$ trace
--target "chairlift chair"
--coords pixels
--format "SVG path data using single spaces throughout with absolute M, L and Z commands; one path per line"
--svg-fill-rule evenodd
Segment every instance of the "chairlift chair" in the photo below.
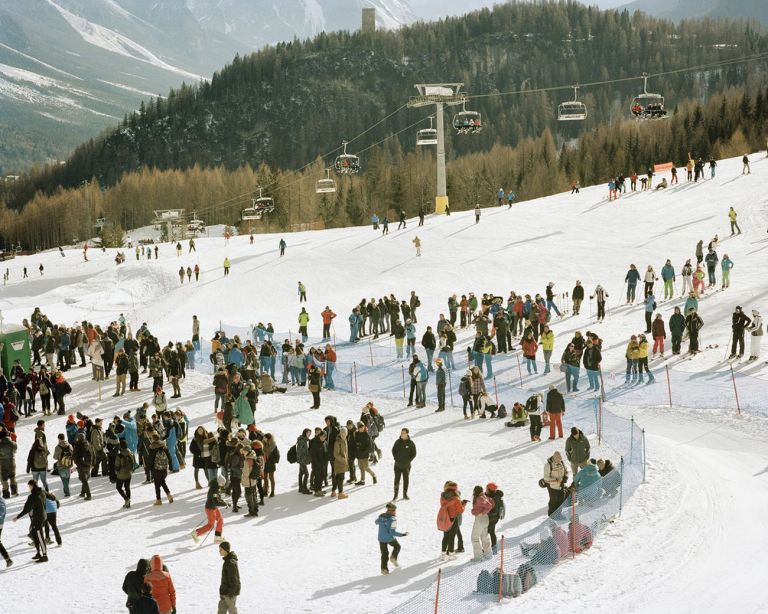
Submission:
M 433 116 L 429 116 L 430 128 L 421 129 L 417 132 L 417 136 L 416 145 L 418 146 L 437 145 L 437 130 L 432 127 L 432 122 Z
M 465 102 L 462 105 L 462 111 L 455 114 L 452 123 L 458 134 L 474 134 L 480 132 L 482 128 L 482 122 L 481 113 L 474 111 L 467 111 L 465 108 Z
M 334 164 L 334 169 L 337 174 L 357 174 L 360 170 L 360 164 L 358 156 L 346 153 L 347 143 L 345 140 L 342 144 L 343 148 L 343 153 L 336 158 Z
M 330 169 L 325 169 L 326 177 L 316 181 L 316 193 L 321 194 L 332 193 L 336 193 L 336 184 L 334 179 L 330 178 Z
M 586 105 L 578 100 L 577 95 L 579 86 L 574 86 L 574 100 L 561 103 L 558 107 L 558 121 L 582 121 L 586 119 L 588 114 Z
M 664 119 L 668 115 L 665 106 L 664 97 L 659 94 L 647 92 L 647 87 L 648 73 L 643 73 L 644 84 L 643 93 L 634 97 L 631 104 L 630 110 L 634 118 L 641 120 Z

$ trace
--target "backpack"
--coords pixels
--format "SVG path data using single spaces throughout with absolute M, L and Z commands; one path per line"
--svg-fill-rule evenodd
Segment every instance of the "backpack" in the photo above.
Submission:
M 498 582 L 494 586 L 493 578 L 490 571 L 486 570 L 482 570 L 477 577 L 476 586 L 476 591 L 481 593 L 496 594 L 498 587 Z
M 501 582 L 500 579 L 500 573 L 498 569 L 495 568 L 491 576 L 493 587 L 492 593 L 497 594 L 499 589 L 500 581 L 501 583 L 501 594 L 505 597 L 518 597 L 522 591 L 521 581 L 517 574 L 509 574 L 507 573 L 501 574 Z
M 501 404 L 497 412 L 497 418 L 503 418 L 507 417 L 507 412 L 504 404 Z
M 73 463 L 73 458 L 71 452 L 67 452 L 62 454 L 58 462 L 62 467 L 67 468 L 71 468 Z
M 437 516 L 437 526 L 438 530 L 445 532 L 449 530 L 453 524 L 446 507 L 442 505 Z
M 160 471 L 167 471 L 169 466 L 168 456 L 162 448 L 158 448 L 158 449 L 155 455 L 153 469 Z
M 39 393 L 42 397 L 50 393 L 47 386 L 44 381 L 40 381 L 39 386 Z
M 379 432 L 383 431 L 385 427 L 385 422 L 383 416 L 378 412 L 376 412 L 372 414 L 373 416 L 373 421 L 377 428 Z
M 287 453 L 287 461 L 292 464 L 295 464 L 297 461 L 297 450 L 296 443 L 289 448 L 289 449 Z
M 521 592 L 526 592 L 531 588 L 537 584 L 537 579 L 536 572 L 532 565 L 526 562 L 521 564 L 518 568 L 516 575 L 520 578 L 521 584 Z
M 498 510 L 498 516 L 499 520 L 503 520 L 505 517 L 506 508 L 503 499 L 499 498 L 500 499 L 495 500 L 495 504 Z
M 211 447 L 210 456 L 211 462 L 218 465 L 221 461 L 220 447 L 219 447 L 218 443 L 214 443 Z

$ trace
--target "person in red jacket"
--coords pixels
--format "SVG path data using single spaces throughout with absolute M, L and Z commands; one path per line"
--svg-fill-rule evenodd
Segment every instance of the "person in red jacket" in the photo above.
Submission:
M 328 390 L 335 390 L 335 385 L 332 376 L 336 366 L 337 358 L 336 352 L 330 344 L 326 344 L 324 353 L 325 365 L 325 388 Z
M 662 357 L 664 356 L 664 342 L 666 335 L 664 321 L 661 313 L 658 313 L 655 318 L 652 325 L 652 335 L 654 340 L 653 351 L 654 356 L 659 352 Z
M 489 523 L 489 513 L 494 509 L 495 505 L 494 501 L 486 495 L 483 487 L 478 485 L 473 489 L 473 502 L 471 513 L 475 518 L 471 534 L 471 539 L 473 547 L 473 561 L 479 561 L 486 557 L 490 557 L 491 553 L 491 539 L 488 531 Z
M 323 335 L 322 339 L 326 340 L 331 339 L 330 328 L 332 321 L 337 315 L 331 310 L 329 306 L 326 306 L 325 310 L 321 314 L 323 325 Z
M 529 332 L 523 340 L 521 344 L 523 355 L 526 361 L 526 365 L 528 374 L 537 373 L 536 356 L 538 345 L 531 332 Z
M 149 583 L 152 588 L 152 597 L 156 600 L 160 614 L 170 614 L 176 610 L 176 595 L 175 588 L 170 573 L 164 569 L 163 563 L 159 555 L 154 555 L 150 560 L 150 571 L 144 578 L 145 582 Z
M 457 557 L 454 553 L 454 543 L 459 527 L 460 517 L 464 510 L 467 500 L 461 500 L 457 484 L 449 480 L 444 486 L 444 490 L 440 499 L 440 509 L 438 513 L 438 529 L 443 532 L 442 545 L 442 561 L 453 560 Z

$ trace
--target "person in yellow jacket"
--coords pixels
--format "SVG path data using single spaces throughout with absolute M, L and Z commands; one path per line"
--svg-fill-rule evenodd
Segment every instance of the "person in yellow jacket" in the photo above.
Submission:
M 308 335 L 307 329 L 307 325 L 310 319 L 309 315 L 303 306 L 299 315 L 298 314 L 299 332 L 302 337 L 302 342 L 306 343 Z
M 625 383 L 630 383 L 630 381 L 634 382 L 637 378 L 638 364 L 640 353 L 639 341 L 636 335 L 632 335 L 627 347 L 625 355 L 627 362 L 626 376 Z
M 740 228 L 737 222 L 737 214 L 732 205 L 729 210 L 728 215 L 730 221 L 731 233 L 732 237 L 735 233 L 736 230 L 738 234 L 742 234 Z
M 649 369 L 648 362 L 649 344 L 645 335 L 641 334 L 638 341 L 638 383 L 644 382 L 643 373 L 644 372 L 648 374 L 648 384 L 653 383 L 655 378 Z
M 540 335 L 540 344 L 542 348 L 545 361 L 545 367 L 544 372 L 545 374 L 550 372 L 550 360 L 554 347 L 554 332 L 550 329 L 548 325 L 545 325 L 543 330 Z
M 230 261 L 228 257 L 225 257 L 224 264 L 223 262 L 224 270 L 224 276 L 228 276 L 229 274 L 230 265 Z

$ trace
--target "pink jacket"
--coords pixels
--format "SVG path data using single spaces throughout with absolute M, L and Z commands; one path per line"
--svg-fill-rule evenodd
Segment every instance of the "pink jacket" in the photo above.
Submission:
M 487 515 L 494 507 L 494 502 L 484 494 L 480 494 L 475 500 L 471 511 L 472 515 L 476 516 L 483 515 Z

